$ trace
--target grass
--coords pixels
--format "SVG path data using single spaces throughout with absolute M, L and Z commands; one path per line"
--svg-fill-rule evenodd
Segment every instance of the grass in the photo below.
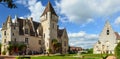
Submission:
M 36 56 L 38 57 L 34 56 L 31 56 L 31 59 L 83 59 L 83 58 L 77 57 L 72 57 L 74 56 L 78 56 L 75 54 L 68 54 L 66 55 L 61 55 L 49 56 Z M 106 55 L 105 54 L 101 55 L 102 54 L 84 54 L 80 55 L 85 57 L 84 58 L 85 59 L 101 59 L 103 57 L 101 56 L 105 57 Z M 16 58 L 18 59 L 18 57 Z

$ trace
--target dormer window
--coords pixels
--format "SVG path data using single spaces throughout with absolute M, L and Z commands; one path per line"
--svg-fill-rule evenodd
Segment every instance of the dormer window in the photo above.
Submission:
M 107 35 L 109 35 L 109 30 L 107 30 Z
M 28 34 L 28 29 L 25 29 L 25 34 Z

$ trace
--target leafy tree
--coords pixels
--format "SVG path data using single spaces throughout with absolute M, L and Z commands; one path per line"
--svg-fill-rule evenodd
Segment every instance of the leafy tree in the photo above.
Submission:
M 88 49 L 88 53 L 91 54 L 93 53 L 93 48 L 89 48 L 91 49 Z
M 53 39 L 52 42 L 52 44 L 54 51 L 55 54 L 57 50 L 58 51 L 60 52 L 60 49 L 62 45 L 60 45 L 62 44 L 58 42 L 57 39 Z
M 17 53 L 19 51 L 23 51 L 23 49 L 27 46 L 25 44 L 21 43 L 11 43 L 13 44 L 9 44 L 8 48 L 7 48 L 10 54 L 15 53 L 13 52 Z
M 11 44 L 8 45 L 10 46 L 6 49 L 8 50 L 11 55 L 14 47 L 12 44 Z
M 0 4 L 1 4 L 9 8 L 17 8 L 16 3 L 15 5 L 13 0 L 0 0 Z
M 115 54 L 117 58 L 118 59 L 120 58 L 120 42 L 119 42 L 115 49 Z
M 60 52 L 60 49 L 62 45 L 61 43 L 56 43 L 56 50 Z
M 57 45 L 58 42 L 57 39 L 53 39 L 52 41 L 52 45 L 54 50 L 54 53 L 56 53 Z

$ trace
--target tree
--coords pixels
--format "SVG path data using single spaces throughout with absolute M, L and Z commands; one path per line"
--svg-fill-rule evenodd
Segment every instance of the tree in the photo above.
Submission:
M 60 52 L 61 49 L 60 49 L 62 45 L 60 44 L 62 43 L 58 43 L 57 42 L 56 47 L 57 45 L 56 50 Z
M 53 39 L 52 42 L 52 44 L 54 51 L 55 54 L 57 50 L 58 51 L 60 52 L 60 49 L 62 45 L 60 45 L 62 44 L 58 42 L 57 39 Z
M 118 59 L 120 58 L 120 42 L 119 42 L 116 47 L 115 50 L 115 54 L 117 58 Z
M 11 44 L 10 43 L 7 49 L 8 50 L 11 55 L 14 47 L 12 44 Z
M 54 51 L 55 54 L 56 52 L 57 45 L 56 44 L 58 43 L 57 39 L 53 39 L 52 42 L 52 44 Z
M 88 49 L 88 53 L 91 54 L 93 54 L 93 48 L 89 48 L 91 49 Z
M 13 0 L 0 0 L 0 4 L 1 4 L 9 8 L 17 8 L 16 3 L 15 5 Z
M 23 51 L 23 49 L 27 47 L 26 46 L 24 43 L 16 43 L 12 42 L 14 43 L 9 44 L 8 48 L 7 48 L 10 54 L 14 53 L 18 53 L 18 51 Z

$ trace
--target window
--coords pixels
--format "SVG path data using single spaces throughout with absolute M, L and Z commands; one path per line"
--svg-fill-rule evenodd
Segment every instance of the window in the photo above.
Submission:
M 54 27 L 54 22 L 52 25 L 53 29 Z
M 14 29 L 16 29 L 15 26 Z
M 40 40 L 38 42 L 41 46 L 41 40 Z
M 14 32 L 12 35 L 14 36 Z
M 4 43 L 6 43 L 6 39 L 4 39 Z
M 47 42 L 47 46 L 48 48 L 48 44 Z
M 25 38 L 25 43 L 28 43 L 28 38 Z
M 15 37 L 14 42 L 16 42 L 16 38 Z
M 44 39 L 45 37 L 45 32 L 43 37 Z
M 4 35 L 6 35 L 6 31 L 4 31 Z
M 66 41 L 64 41 L 64 46 L 66 46 Z
M 107 35 L 109 35 L 109 30 L 107 30 Z
M 28 34 L 28 29 L 25 29 L 25 34 Z

